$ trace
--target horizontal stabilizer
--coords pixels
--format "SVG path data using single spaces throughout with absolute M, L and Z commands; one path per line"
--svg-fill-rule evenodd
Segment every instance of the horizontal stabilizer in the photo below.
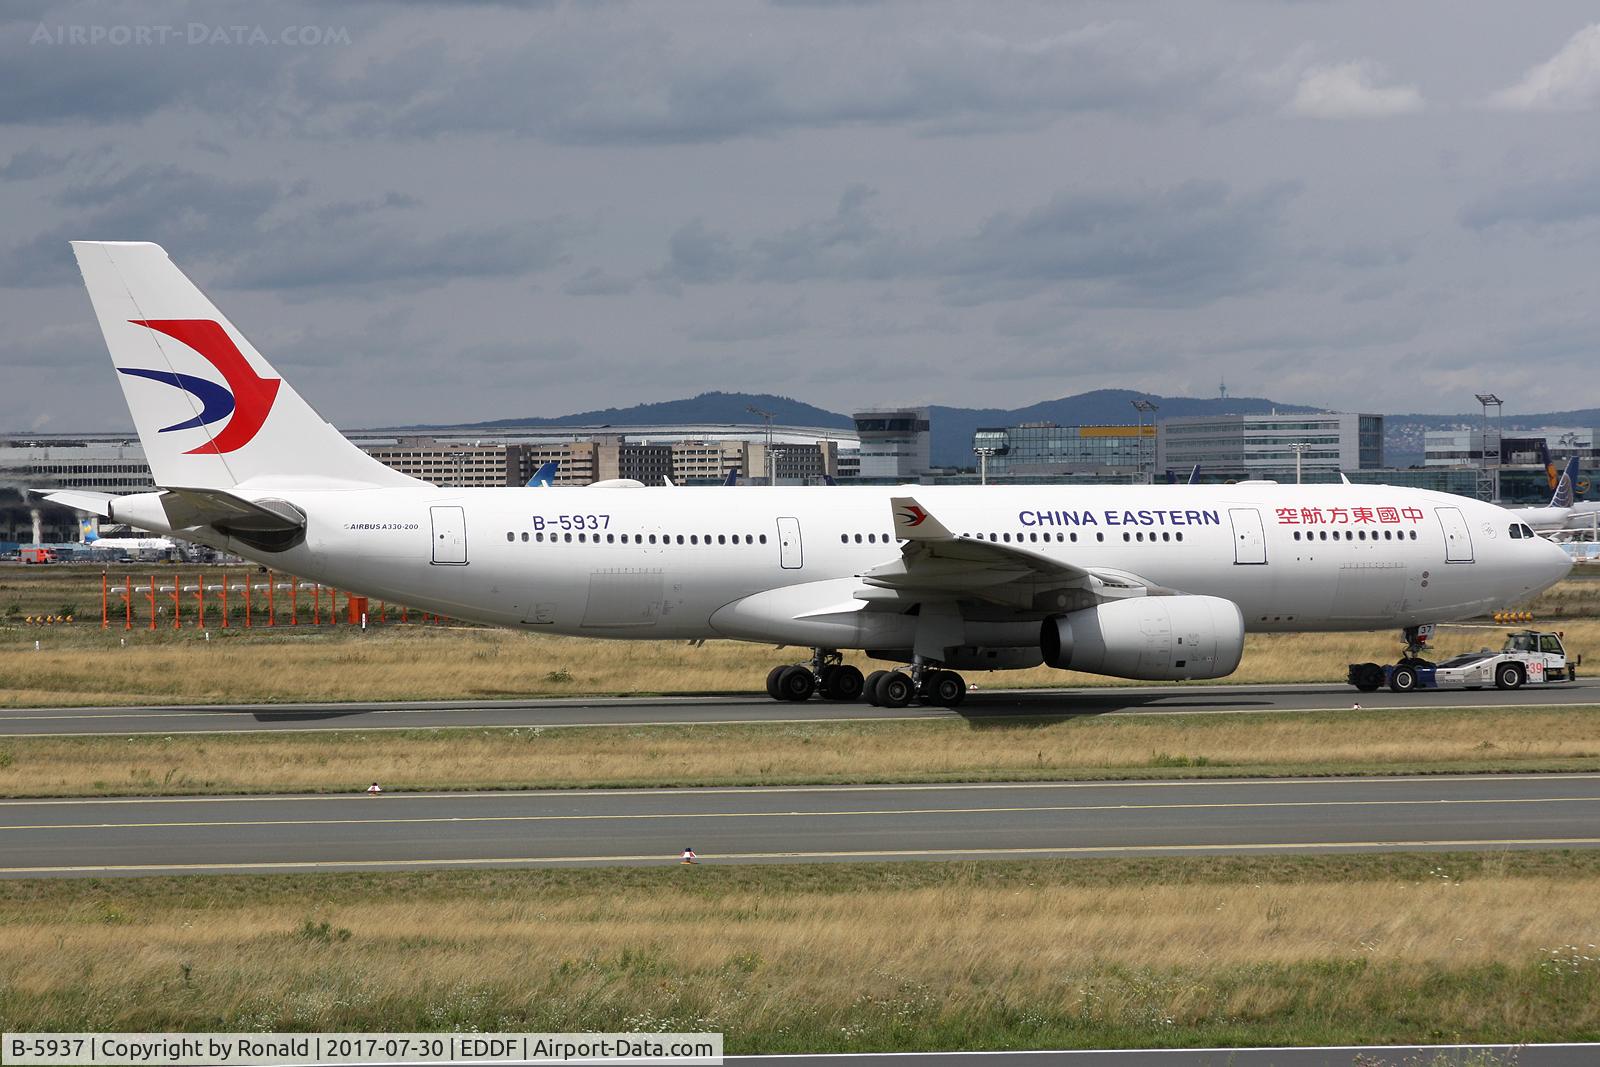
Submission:
M 116 499 L 112 495 L 98 492 L 70 490 L 45 494 L 44 498 L 52 502 L 103 518 L 110 518 L 110 502 Z

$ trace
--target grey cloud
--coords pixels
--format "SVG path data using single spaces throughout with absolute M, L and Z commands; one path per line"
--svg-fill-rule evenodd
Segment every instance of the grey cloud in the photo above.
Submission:
M 769 282 L 880 280 L 913 278 L 937 281 L 945 300 L 960 306 L 1015 299 L 1056 287 L 1085 304 L 1182 306 L 1272 284 L 1284 253 L 1279 232 L 1284 208 L 1299 187 L 1283 182 L 1238 195 L 1226 183 L 1190 181 L 1169 189 L 1062 193 L 1030 212 L 994 214 L 968 235 L 922 244 L 902 238 L 875 223 L 868 214 L 871 192 L 856 186 L 846 191 L 834 216 L 754 239 L 743 249 L 697 220 L 674 235 L 664 273 L 681 282 L 702 284 L 739 278 Z
M 0 67 L 8 72 L 0 92 L 0 124 L 51 125 L 65 123 L 117 124 L 145 117 L 170 106 L 191 106 L 230 117 L 253 115 L 284 85 L 291 68 L 272 47 L 190 45 L 181 40 L 191 21 L 215 26 L 266 25 L 275 30 L 312 19 L 297 19 L 295 8 L 274 9 L 238 1 L 210 4 L 171 2 L 135 6 L 88 3 L 39 6 L 27 20 L 14 18 L 0 35 Z M 111 29 L 175 33 L 168 43 L 71 43 L 70 32 Z
M 569 241 L 583 228 L 561 217 L 490 227 L 456 228 L 431 236 L 417 220 L 419 200 L 395 191 L 372 200 L 310 204 L 306 185 L 265 179 L 226 179 L 171 165 L 146 165 L 69 184 L 55 194 L 55 203 L 75 215 L 71 223 L 60 223 L 0 255 L 0 280 L 20 286 L 76 283 L 66 241 L 87 237 L 99 240 L 156 240 L 182 261 L 209 257 L 223 266 L 216 280 L 224 286 L 306 291 L 366 286 L 378 282 L 424 283 L 459 277 L 518 275 L 547 269 L 563 261 Z
M 569 280 L 563 287 L 563 292 L 570 296 L 607 296 L 622 295 L 632 292 L 635 283 L 630 279 L 612 276 L 599 268 L 590 268 Z
M 1142 27 L 1120 24 L 1046 36 L 946 32 L 920 35 L 877 29 L 849 39 L 784 14 L 745 34 L 687 34 L 678 24 L 595 26 L 533 21 L 509 43 L 475 47 L 437 37 L 351 70 L 316 67 L 306 72 L 304 89 L 346 110 L 342 123 L 366 134 L 428 135 L 466 130 L 507 130 L 569 144 L 636 144 L 703 143 L 854 124 L 912 124 L 937 132 L 948 125 L 991 119 L 1005 126 L 1031 115 L 1044 122 L 1072 112 L 1160 113 L 1193 109 L 1225 94 L 1227 67 L 1158 43 Z
M 703 220 L 696 219 L 676 230 L 669 240 L 668 250 L 669 260 L 660 275 L 667 280 L 686 283 L 712 283 L 730 280 L 738 274 L 744 258 L 734 248 L 730 237 L 707 228 Z
M 689 340 L 700 342 L 727 343 L 769 339 L 794 333 L 807 328 L 810 324 L 804 310 L 804 302 L 798 299 L 780 306 L 753 304 L 745 312 L 733 315 L 716 322 L 692 327 L 684 332 Z
M 1558 225 L 1600 216 L 1600 176 L 1593 174 L 1578 174 L 1504 187 L 1470 201 L 1460 211 L 1458 217 L 1463 225 L 1473 230 L 1484 230 L 1498 225 L 1518 223 L 1531 228 Z

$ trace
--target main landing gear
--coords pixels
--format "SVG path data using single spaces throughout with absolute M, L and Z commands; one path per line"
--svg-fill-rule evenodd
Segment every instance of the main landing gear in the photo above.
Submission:
M 775 700 L 802 702 L 817 694 L 828 700 L 847 702 L 863 697 L 874 706 L 898 708 L 918 703 L 955 707 L 963 701 L 967 692 L 966 683 L 960 675 L 918 659 L 907 669 L 875 671 L 865 678 L 854 666 L 843 663 L 839 651 L 814 648 L 812 659 L 806 663 L 776 666 L 770 671 L 766 680 L 767 693 Z
M 842 656 L 835 650 L 813 649 L 813 658 L 805 664 L 782 665 L 772 668 L 766 679 L 766 691 L 774 700 L 802 702 L 817 694 L 828 700 L 845 702 L 857 700 L 862 694 L 864 682 L 862 674 L 856 667 L 842 662 Z

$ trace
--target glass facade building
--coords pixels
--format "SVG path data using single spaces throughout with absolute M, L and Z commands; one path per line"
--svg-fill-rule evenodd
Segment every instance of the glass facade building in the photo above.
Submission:
M 1338 473 L 1383 467 L 1383 419 L 1382 415 L 1343 413 L 1273 413 L 1180 417 L 1161 421 L 1157 433 L 1157 471 L 1170 470 L 1182 475 L 1198 464 L 1206 481 L 1259 479 L 1294 481 L 1298 459 L 1302 481 L 1337 480 Z
M 973 436 L 973 451 L 985 460 L 990 477 L 1075 474 L 1093 474 L 1129 477 L 1149 468 L 1155 457 L 1155 427 L 1131 425 L 1067 426 L 1041 422 L 1001 428 L 980 428 Z

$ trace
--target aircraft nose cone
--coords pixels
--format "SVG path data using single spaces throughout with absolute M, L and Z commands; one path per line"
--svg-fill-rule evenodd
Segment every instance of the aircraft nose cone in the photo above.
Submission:
M 1545 545 L 1547 552 L 1548 562 L 1543 566 L 1547 567 L 1548 578 L 1545 584 L 1550 585 L 1568 576 L 1574 565 L 1574 559 L 1560 545 L 1546 540 Z

